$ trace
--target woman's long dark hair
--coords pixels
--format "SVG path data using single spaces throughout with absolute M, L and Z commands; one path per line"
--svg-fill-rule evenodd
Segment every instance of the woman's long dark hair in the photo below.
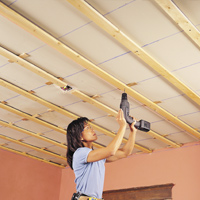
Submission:
M 73 121 L 68 125 L 67 130 L 67 142 L 68 146 L 67 153 L 67 161 L 70 167 L 73 169 L 72 165 L 73 159 L 73 155 L 76 150 L 81 147 L 85 147 L 84 146 L 81 140 L 81 134 L 84 129 L 84 125 L 89 121 L 88 118 L 84 117 L 82 117 Z

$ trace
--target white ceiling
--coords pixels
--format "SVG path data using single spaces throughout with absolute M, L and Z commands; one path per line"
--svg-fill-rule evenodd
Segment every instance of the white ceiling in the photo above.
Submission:
M 73 0 L 1 0 L 0 5 L 0 110 L 0 148 L 11 151 L 52 164 L 63 167 L 67 164 L 65 157 L 67 145 L 66 140 L 66 127 L 74 119 L 80 116 L 85 116 L 89 118 L 98 135 L 98 139 L 95 148 L 108 145 L 118 128 L 115 118 L 121 99 L 121 95 L 124 90 L 128 93 L 130 108 L 130 114 L 138 119 L 143 119 L 151 123 L 151 131 L 146 133 L 139 131 L 136 138 L 136 147 L 133 153 L 145 153 L 162 148 L 177 148 L 187 143 L 199 141 L 200 135 L 200 95 L 200 58 L 199 54 L 200 42 L 199 30 L 200 26 L 200 0 L 176 0 L 89 0 L 85 1 Z M 71 86 L 72 90 L 65 92 L 60 88 L 67 85 Z M 18 56 L 25 53 L 29 56 L 22 59 Z M 158 4 L 166 4 L 167 12 Z M 128 138 L 128 128 L 124 140 Z M 74 3 L 78 5 L 79 11 L 73 4 Z M 129 87 L 128 83 L 136 83 Z M 93 95 L 99 95 L 96 99 Z M 152 68 L 158 66 L 157 70 Z

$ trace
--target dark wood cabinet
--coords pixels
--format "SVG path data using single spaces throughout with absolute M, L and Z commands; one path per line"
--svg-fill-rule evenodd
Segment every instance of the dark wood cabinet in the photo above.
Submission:
M 104 200 L 171 200 L 172 198 L 172 186 L 173 188 L 174 184 L 166 184 L 164 185 L 159 185 L 146 187 L 132 188 L 119 190 L 105 191 L 103 194 Z

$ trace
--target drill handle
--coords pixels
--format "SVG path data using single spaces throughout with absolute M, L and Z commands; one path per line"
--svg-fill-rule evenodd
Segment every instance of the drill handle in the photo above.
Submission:
M 119 107 L 123 110 L 124 116 L 124 117 L 127 123 L 131 125 L 134 121 L 134 119 L 130 116 L 129 115 L 129 107 L 125 106 L 127 105 L 122 105 Z

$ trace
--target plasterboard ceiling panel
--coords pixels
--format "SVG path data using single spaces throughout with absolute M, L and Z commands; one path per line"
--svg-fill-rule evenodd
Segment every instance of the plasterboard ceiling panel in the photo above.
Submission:
M 200 112 L 200 111 L 197 111 L 197 112 L 185 114 L 186 115 L 179 116 L 179 120 L 180 118 L 181 120 L 186 122 L 192 126 L 194 128 L 198 128 L 199 126 Z
M 35 156 L 39 158 L 42 158 L 46 160 L 50 160 L 53 156 L 37 151 L 33 150 L 29 150 L 31 151 L 28 151 L 28 154 Z
M 12 91 L 2 86 L 0 86 L 1 95 L 0 96 L 0 101 L 7 101 L 13 98 L 15 98 L 21 95 L 19 95 L 19 94 Z
M 177 132 L 179 133 L 174 133 L 167 135 L 166 139 L 167 138 L 171 140 L 181 144 L 182 142 L 182 144 L 187 143 L 198 141 L 199 140 L 190 134 L 187 134 L 187 132 Z
M 134 2 L 136 0 L 130 0 L 132 1 L 128 0 L 118 1 L 114 1 L 100 0 L 102 1 L 94 0 L 89 0 L 85 1 L 87 2 L 98 10 L 101 14 L 106 16 L 107 15 L 111 12 L 113 12 L 119 8 L 120 8 L 124 6 L 125 6 L 130 3 L 130 4 Z
M 167 147 L 168 145 L 165 143 L 152 137 L 153 136 L 148 135 L 148 133 L 140 131 L 137 131 L 136 138 L 136 143 L 140 145 L 153 150 Z M 127 133 L 127 139 L 128 137 L 129 133 L 128 135 Z
M 176 116 L 178 116 L 190 113 L 191 112 L 197 112 L 199 110 L 198 106 L 189 99 L 184 95 L 178 95 L 180 96 L 176 96 L 169 98 L 161 100 L 162 102 L 163 103 L 159 104 L 161 107 L 167 110 L 168 110 L 168 112 L 172 113 Z
M 54 85 L 54 84 L 52 85 L 47 85 L 43 87 L 38 88 L 33 91 L 37 92 L 35 94 L 41 98 L 54 104 L 61 106 L 66 107 L 67 110 L 67 106 L 71 104 L 76 102 L 80 102 L 81 100 L 73 95 L 67 92 L 65 92 L 59 87 Z
M 13 23 L 5 18 L 1 16 L 0 17 L 0 22 L 1 20 L 0 27 L 1 33 L 0 42 L 1 46 L 11 51 L 18 53 L 29 53 L 32 49 L 36 49 L 39 45 L 40 46 L 44 45 L 44 43 L 28 33 L 28 32 L 25 31 L 18 26 Z
M 15 1 L 16 0 L 7 0 L 5 1 L 5 0 L 1 2 L 3 2 L 8 6 L 12 5 Z
M 53 145 L 49 146 L 48 145 L 47 149 L 58 154 L 59 154 L 64 157 L 66 156 L 66 152 L 67 150 L 63 148 Z
M 54 49 L 47 45 L 40 47 L 38 45 L 38 48 L 34 49 L 28 54 L 31 56 L 27 58 L 27 62 L 28 61 L 37 66 L 47 71 L 51 74 L 57 77 L 61 77 L 64 78 L 69 76 L 72 74 L 77 73 L 84 69 L 79 65 L 77 64 L 73 61 L 65 56 Z
M 107 113 L 101 110 L 96 108 L 96 107 L 88 103 L 84 102 L 80 102 L 78 103 L 72 104 L 68 106 L 67 105 L 67 109 L 68 109 L 74 113 L 79 116 L 84 116 L 88 118 L 89 119 L 95 119 L 101 116 L 103 116 L 107 115 Z
M 25 0 L 19 0 L 21 1 L 14 2 L 10 7 L 21 13 L 23 15 L 30 19 L 32 21 L 39 26 L 42 27 L 49 32 L 50 32 L 56 37 L 60 37 L 72 31 L 78 27 L 83 26 L 84 24 L 89 22 L 90 20 L 83 15 L 79 14 L 74 7 L 70 5 L 64 0 L 56 1 L 58 0 L 45 0 L 41 1 L 39 0 L 35 0 L 30 2 Z M 3 3 L 7 1 L 3 0 Z
M 152 101 L 161 101 L 167 98 L 179 96 L 182 93 L 170 84 L 168 84 L 165 80 L 160 78 L 161 77 L 154 77 L 156 78 L 149 79 L 145 81 L 139 83 L 139 84 L 132 87 L 135 90 L 139 93 L 146 97 Z
M 87 70 L 83 71 L 79 72 L 81 73 L 72 74 L 71 76 L 66 78 L 66 82 L 70 82 L 73 86 L 82 92 L 90 96 L 91 95 L 99 94 L 107 92 L 117 88 L 110 85 L 106 82 L 98 77 Z
M 11 105 L 20 110 L 24 112 L 28 113 L 32 115 L 39 114 L 47 111 L 47 107 L 44 106 L 40 104 L 35 101 L 33 101 L 21 95 L 17 96 L 13 96 L 13 99 L 11 96 L 11 99 L 7 100 L 8 105 Z
M 102 116 L 95 118 L 95 119 L 94 123 L 106 128 L 107 129 L 111 131 L 115 132 L 119 125 L 118 124 L 116 121 L 115 117 L 110 117 L 107 115 L 102 115 Z
M 142 153 L 143 152 L 137 149 L 135 147 L 132 152 L 132 154 Z M 130 156 L 131 156 L 131 155 L 130 154 Z
M 62 128 L 67 126 L 72 120 L 72 119 L 61 114 L 56 112 L 48 112 L 49 111 L 42 113 L 42 114 L 39 118 L 43 120 L 47 121 L 53 124 L 55 124 L 59 127 L 63 127 Z
M 158 133 L 162 135 L 166 135 L 179 132 L 184 130 L 182 130 L 182 129 L 177 126 L 175 126 L 175 125 L 171 123 L 166 120 L 167 121 L 163 120 L 159 120 L 161 121 L 157 121 L 151 122 L 151 129 Z
M 27 152 L 31 150 L 30 148 L 24 146 L 11 142 L 7 142 L 7 143 L 6 147 L 16 150 L 20 151 L 21 152 Z
M 111 37 L 106 34 L 98 27 L 94 23 L 88 24 L 89 19 L 80 13 L 73 13 L 74 8 L 65 1 L 58 3 L 57 4 L 55 0 L 50 2 L 48 1 L 43 1 L 43 5 L 48 5 L 44 13 L 44 9 L 40 10 L 41 6 L 37 0 L 31 3 L 26 1 L 21 0 L 21 1 L 14 3 L 11 7 L 23 14 L 30 19 L 40 26 L 45 27 L 44 29 L 46 30 L 62 41 L 66 42 L 67 45 L 72 47 L 83 55 L 97 62 L 101 62 L 108 59 L 110 54 L 114 56 L 120 52 L 120 54 L 124 52 L 124 47 L 119 47 L 119 45 L 115 45 L 112 49 L 107 47 L 110 45 L 109 43 L 115 44 L 115 41 Z M 70 19 L 69 22 L 70 24 L 72 21 L 72 17 L 74 22 L 77 18 L 77 23 L 73 24 L 70 30 L 66 28 L 63 24 L 67 24 L 66 19 Z M 100 51 L 99 50 L 97 54 L 93 49 L 98 47 L 100 49 L 104 49 L 104 52 Z M 62 33 L 53 33 L 54 30 L 58 30 L 62 28 Z M 52 9 L 54 13 L 55 11 L 55 15 L 53 20 L 48 20 L 53 17 Z M 60 10 L 64 10 L 65 16 L 61 15 L 62 12 Z M 25 9 L 27 13 L 23 13 Z M 51 22 L 56 21 L 56 24 Z M 40 5 L 38 9 L 37 8 L 38 5 Z M 19 6 L 22 9 L 18 9 Z M 69 12 L 65 11 L 69 9 Z M 70 27 L 69 23 L 67 27 Z M 73 32 L 70 35 L 69 32 Z M 53 5 L 56 3 L 56 6 Z
M 23 139 L 23 143 L 24 142 L 31 145 L 38 147 L 47 147 L 52 146 L 52 144 L 48 142 L 42 140 L 34 137 L 29 136 L 25 138 L 21 138 Z
M 128 51 L 128 52 L 124 54 L 120 54 L 115 57 L 111 57 L 110 60 L 109 60 L 105 62 L 100 65 L 100 68 L 104 70 L 113 76 L 126 83 L 126 84 L 136 82 L 136 83 L 154 77 L 159 76 L 157 75 L 159 74 L 149 67 L 132 53 L 133 52 Z
M 193 24 L 199 28 L 198 26 L 200 23 L 200 14 L 199 9 L 200 5 L 200 1 L 196 0 L 192 1 L 184 0 L 174 0 L 173 2 L 177 5 L 182 12 L 190 19 Z
M 136 137 L 136 143 L 142 146 L 146 146 L 145 147 L 153 150 L 162 148 L 166 148 L 168 145 L 164 143 L 159 140 L 153 138 L 149 139 L 151 138 L 146 139 L 138 140 L 137 139 Z
M 143 119 L 152 123 L 156 121 L 164 120 L 163 119 L 160 115 L 155 112 L 152 111 L 152 110 L 145 106 L 141 106 L 139 107 L 138 107 L 130 109 L 130 115 L 134 117 L 138 120 Z
M 113 89 L 113 90 L 108 91 L 104 93 L 100 94 L 101 95 L 97 100 L 102 103 L 112 108 L 117 111 L 119 110 L 121 99 L 122 91 L 117 89 Z M 135 107 L 140 104 L 137 103 L 134 103 L 134 106 L 131 102 L 130 107 Z
M 16 140 L 21 139 L 27 137 L 27 134 L 23 133 L 13 129 L 6 127 L 1 126 L 0 129 L 0 134 L 2 134 L 2 135 L 10 137 L 16 139 Z
M 191 89 L 195 91 L 200 89 L 199 72 L 200 65 L 200 61 L 197 62 L 191 63 L 191 65 L 183 67 L 183 68 L 178 69 L 173 72 L 176 77 L 179 78 L 180 76 L 180 79 L 184 80 L 184 82 L 189 86 L 187 87 L 193 88 Z
M 66 135 L 63 134 L 55 131 L 54 130 L 50 130 L 50 131 L 43 132 L 45 138 L 46 137 L 62 143 L 66 143 Z
M 137 130 L 136 140 L 138 141 L 142 140 L 140 141 L 145 140 L 151 139 L 154 138 L 147 133 L 148 132 L 142 132 L 144 131 Z M 128 139 L 130 131 L 129 127 L 127 124 L 126 133 L 125 135 L 126 137 Z
M 4 66 L 5 65 L 9 64 L 8 59 L 4 57 L 1 55 L 0 56 L 0 68 Z
M 51 130 L 51 129 L 47 127 L 34 122 L 29 120 L 28 121 L 24 120 L 22 120 L 16 123 L 16 124 L 21 127 L 28 130 L 33 131 L 31 132 L 41 133 Z
M 13 123 L 21 120 L 23 118 L 15 114 L 1 108 L 0 109 L 0 119 L 1 119 L 8 122 L 13 122 Z
M 7 143 L 9 141 L 1 138 L 0 139 L 0 143 L 1 145 Z
M 161 9 L 158 8 L 153 1 L 142 1 L 138 0 L 134 1 L 121 1 L 121 5 L 115 4 L 115 1 L 110 1 L 102 0 L 104 1 L 99 1 L 87 0 L 92 5 L 102 14 L 110 21 L 131 38 L 136 42 L 142 46 L 158 40 L 174 33 L 180 30 L 173 24 L 171 22 L 164 14 L 163 16 Z
M 87 25 L 73 32 L 73 33 L 61 38 L 61 42 L 62 41 L 66 44 L 71 47 L 80 54 L 93 62 L 97 65 L 98 65 L 115 56 L 123 54 L 127 52 L 127 49 L 121 45 L 108 34 L 101 30 L 95 23 L 91 23 Z M 95 51 L 93 50 L 96 49 Z
M 45 84 L 46 80 L 32 72 L 14 63 L 10 63 L 10 64 L 0 68 L 1 78 L 2 78 L 20 87 L 27 90 L 32 90 Z M 13 75 L 14 73 L 14 77 Z
M 183 32 L 177 32 L 179 33 L 175 33 L 169 37 L 167 37 L 152 44 L 145 47 L 144 50 L 151 53 L 149 54 L 152 56 L 167 69 L 173 73 L 175 69 L 176 70 L 189 66 L 195 63 L 199 62 L 199 50 L 188 38 Z
M 144 131 L 137 130 L 136 139 L 137 141 L 144 140 L 152 139 L 153 137 L 148 134 L 147 132 L 142 132 Z M 126 138 L 130 137 L 129 136 L 130 130 L 128 125 L 127 124 L 126 131 Z

